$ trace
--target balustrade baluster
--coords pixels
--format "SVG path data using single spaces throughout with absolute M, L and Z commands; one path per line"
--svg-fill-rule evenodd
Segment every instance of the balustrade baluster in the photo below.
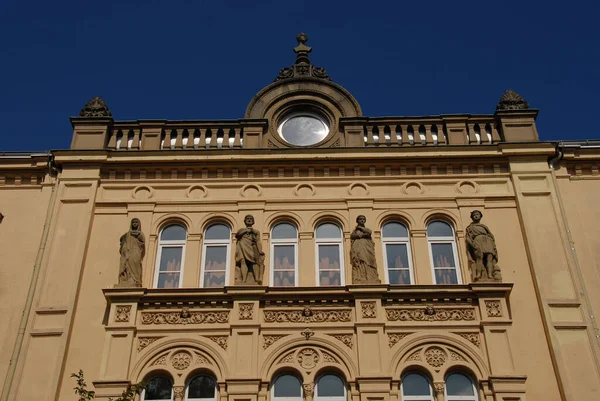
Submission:
M 180 129 L 176 129 L 172 130 L 172 134 L 174 131 L 176 134 L 175 142 L 174 145 L 171 146 L 172 149 L 182 149 L 183 147 L 182 141 L 183 139 L 183 129 L 179 128 Z
M 385 134 L 385 125 L 381 125 L 377 126 L 378 130 L 378 144 L 382 146 L 389 146 L 388 140 L 386 139 Z
M 425 131 L 425 143 L 428 145 L 430 145 L 434 143 L 432 134 L 431 129 L 431 124 L 426 124 L 424 125 Z
M 140 149 L 140 129 L 133 129 L 133 140 L 131 145 L 131 149 Z
M 233 144 L 233 148 L 241 148 L 241 137 L 242 133 L 240 128 L 235 128 L 234 131 L 235 134 Z
M 116 145 L 117 137 L 119 130 L 117 129 L 113 129 L 112 132 L 111 136 L 109 140 L 108 147 L 110 149 L 116 149 Z
M 373 134 L 373 130 L 374 126 L 368 126 L 366 127 L 367 133 L 367 146 L 375 146 L 375 143 Z
M 401 127 L 401 142 L 402 146 L 408 146 L 411 144 L 410 139 L 408 133 L 408 128 L 409 126 L 405 124 L 402 124 Z

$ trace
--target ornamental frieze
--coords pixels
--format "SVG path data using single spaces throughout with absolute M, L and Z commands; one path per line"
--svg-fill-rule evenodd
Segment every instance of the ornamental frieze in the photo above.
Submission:
M 351 320 L 351 309 L 337 310 L 320 310 L 314 311 L 309 308 L 305 308 L 302 310 L 288 310 L 264 311 L 264 321 L 267 323 L 301 323 L 350 322 Z
M 475 321 L 475 312 L 473 308 L 447 309 L 438 309 L 431 307 L 427 307 L 425 308 L 410 308 L 388 309 L 386 311 L 387 320 L 390 321 Z
M 169 312 L 142 312 L 141 317 L 141 323 L 146 325 L 155 324 L 182 324 L 180 325 L 195 324 L 226 323 L 229 321 L 229 311 L 214 312 L 202 311 L 190 311 L 186 308 L 181 311 Z

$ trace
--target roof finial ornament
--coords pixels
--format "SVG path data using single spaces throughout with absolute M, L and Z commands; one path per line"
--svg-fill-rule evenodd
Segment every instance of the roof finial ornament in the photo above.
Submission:
M 295 78 L 317 78 L 331 81 L 324 68 L 312 65 L 310 61 L 309 54 L 312 50 L 312 48 L 306 45 L 308 37 L 303 31 L 296 36 L 296 38 L 298 45 L 293 49 L 296 54 L 296 60 L 294 65 L 281 69 L 279 74 L 275 80 L 275 82 L 286 79 Z
M 503 95 L 496 106 L 496 110 L 521 110 L 529 108 L 529 104 L 525 101 L 521 95 L 509 88 Z
M 303 63 L 310 64 L 310 60 L 308 54 L 312 51 L 311 47 L 304 45 L 308 40 L 307 36 L 304 32 L 300 32 L 296 37 L 298 44 L 298 46 L 294 48 L 294 51 L 297 55 L 296 60 L 296 64 L 299 64 Z
M 106 103 L 102 98 L 98 97 L 94 97 L 86 103 L 79 113 L 80 117 L 96 118 L 113 117 Z

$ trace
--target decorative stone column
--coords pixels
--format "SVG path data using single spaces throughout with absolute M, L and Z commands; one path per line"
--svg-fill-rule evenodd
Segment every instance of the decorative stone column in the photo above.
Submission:
M 303 387 L 303 392 L 304 400 L 307 401 L 313 401 L 314 397 L 314 390 L 315 386 L 314 383 L 307 383 L 302 385 Z
M 435 396 L 436 401 L 444 401 L 445 383 L 443 382 L 434 382 L 433 385 Z
M 183 386 L 174 386 L 173 389 L 174 401 L 184 401 L 185 389 L 185 387 Z

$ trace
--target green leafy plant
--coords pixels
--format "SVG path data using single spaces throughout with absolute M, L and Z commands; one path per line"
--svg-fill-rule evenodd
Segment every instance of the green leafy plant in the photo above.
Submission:
M 87 384 L 84 378 L 84 372 L 80 369 L 78 373 L 71 373 L 71 377 L 75 378 L 77 384 L 74 388 L 75 394 L 77 394 L 79 397 L 78 401 L 89 401 L 94 399 L 95 395 L 95 391 L 91 391 L 87 390 Z
M 95 391 L 87 390 L 87 384 L 84 378 L 84 374 L 82 370 L 77 373 L 72 373 L 71 376 L 76 379 L 76 387 L 74 387 L 75 394 L 79 397 L 77 401 L 89 401 L 95 399 Z M 116 399 L 109 398 L 109 401 L 134 401 L 136 395 L 140 394 L 147 385 L 143 382 L 134 384 L 128 385 L 127 389 L 123 391 L 120 397 Z

